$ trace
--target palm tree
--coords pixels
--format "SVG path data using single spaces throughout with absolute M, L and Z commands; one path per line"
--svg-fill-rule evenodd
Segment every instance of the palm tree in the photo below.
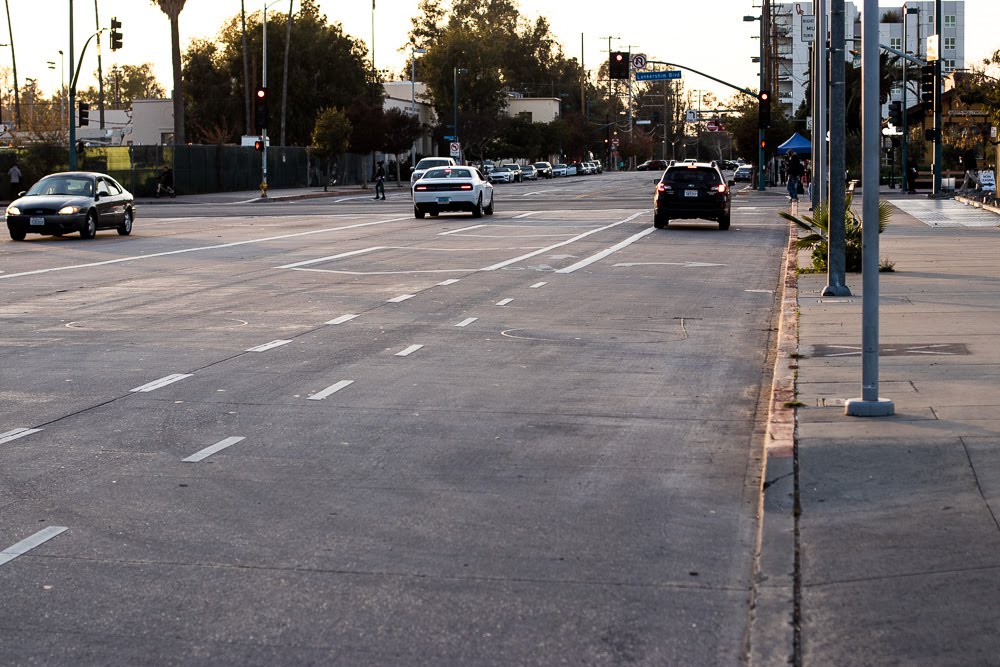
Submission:
M 185 132 L 184 103 L 182 89 L 182 69 L 179 34 L 178 18 L 185 5 L 186 0 L 151 0 L 153 4 L 169 17 L 171 29 L 171 42 L 173 81 L 172 93 L 174 116 L 174 144 L 185 144 Z

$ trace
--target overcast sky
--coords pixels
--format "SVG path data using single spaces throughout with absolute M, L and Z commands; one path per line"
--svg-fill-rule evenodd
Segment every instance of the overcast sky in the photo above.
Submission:
M 647 54 L 649 58 L 685 64 L 746 88 L 757 88 L 757 66 L 750 61 L 758 52 L 758 24 L 743 22 L 743 15 L 759 14 L 759 0 L 638 0 L 631 2 L 604 0 L 525 0 L 520 3 L 522 15 L 531 19 L 544 14 L 568 56 L 580 58 L 582 33 L 584 65 L 592 71 L 607 57 L 609 35 L 612 49 Z M 70 1 L 75 5 L 75 48 L 78 53 L 95 27 L 95 0 L 9 0 L 20 84 L 29 76 L 45 91 L 57 91 L 63 62 L 69 79 L 69 56 L 61 57 L 59 51 L 69 54 L 68 21 Z M 169 92 L 171 76 L 170 64 L 169 21 L 149 0 L 96 0 L 101 26 L 107 26 L 113 15 L 123 22 L 124 48 L 111 54 L 105 40 L 104 65 L 153 63 L 157 78 Z M 416 13 L 417 0 L 377 0 L 374 15 L 375 67 L 400 70 L 406 57 L 398 50 L 406 43 L 411 19 Z M 976 63 L 1000 47 L 996 26 L 1000 24 L 1000 0 L 966 0 L 966 63 Z M 239 13 L 240 0 L 189 0 L 180 17 L 182 50 L 192 38 L 214 37 L 227 19 Z M 372 42 L 372 7 L 366 0 L 320 0 L 318 4 L 331 22 L 340 22 L 348 34 Z M 96 85 L 96 52 L 92 44 L 85 56 L 78 89 Z M 725 87 L 690 72 L 685 77 L 686 88 L 710 90 L 724 98 L 731 92 Z M 10 48 L 0 48 L 0 68 L 10 68 Z M 288 12 L 288 0 L 275 0 L 270 12 Z M 247 12 L 262 10 L 264 1 L 246 0 Z M 0 41 L 8 42 L 6 25 L 0 26 Z M 880 4 L 899 7 L 900 0 Z M 56 62 L 55 69 L 49 69 L 47 61 Z

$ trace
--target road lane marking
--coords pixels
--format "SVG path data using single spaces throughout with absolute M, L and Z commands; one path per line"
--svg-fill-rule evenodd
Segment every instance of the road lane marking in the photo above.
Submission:
M 583 268 L 608 256 L 622 249 L 655 231 L 655 227 L 650 227 L 604 250 L 576 263 L 562 269 L 557 270 L 556 273 L 571 273 L 581 268 Z
M 535 251 L 531 253 L 517 257 L 480 269 L 480 271 L 494 271 L 544 253 L 550 252 L 555 249 L 572 243 L 586 237 L 629 222 L 646 213 L 646 211 L 641 211 L 614 223 L 593 229 L 561 242 Z
M 358 317 L 358 314 L 346 314 L 328 321 L 324 324 L 333 325 L 337 325 L 345 323 Z
M 377 246 L 359 250 L 346 252 L 335 255 L 318 258 L 280 266 L 276 267 L 278 269 L 291 269 L 318 263 L 324 262 L 371 252 L 384 249 L 384 246 Z
M 497 302 L 495 305 L 500 306 L 504 306 L 510 303 L 515 299 L 511 298 L 506 298 Z
M 454 230 L 438 233 L 438 235 L 449 235 L 480 228 L 488 226 L 484 224 L 475 225 Z
M 0 445 L 41 431 L 42 429 L 21 428 L 17 428 L 4 433 L 0 433 Z
M 447 286 L 449 285 L 454 284 L 460 281 L 460 279 L 449 279 L 436 284 L 439 286 Z
M 231 446 L 245 439 L 245 437 L 239 436 L 233 436 L 225 439 L 215 444 L 205 448 L 186 458 L 182 459 L 182 462 L 197 462 L 202 460 L 213 454 Z
M 465 327 L 474 322 L 479 318 L 474 317 L 470 317 L 463 320 L 455 325 L 457 327 Z
M 351 380 L 342 380 L 308 397 L 308 400 L 322 400 L 331 395 L 350 385 L 355 381 Z
M 150 392 L 191 376 L 191 374 L 172 374 L 132 389 L 129 391 L 134 392 Z
M 399 303 L 408 299 L 412 298 L 417 295 L 411 294 L 404 294 L 399 296 L 398 296 L 388 300 L 387 303 Z
M 50 526 L 19 542 L 7 548 L 0 552 L 0 566 L 9 562 L 48 541 L 66 531 L 69 527 L 54 526 Z
M 246 349 L 247 352 L 263 352 L 278 347 L 291 343 L 293 340 L 277 340 Z
M 83 268 L 89 268 L 147 259 L 210 250 L 214 250 L 299 237 L 323 233 L 337 232 L 356 228 L 407 220 L 411 220 L 411 217 L 398 217 L 383 220 L 331 228 L 274 236 L 216 245 L 196 247 L 150 254 L 125 257 L 109 260 L 57 267 L 10 274 L 0 275 L 0 279 L 4 279 Z
M 512 220 L 513 219 L 519 219 L 528 217 L 538 212 L 533 211 L 529 211 L 518 215 L 513 216 Z
M 686 268 L 696 268 L 722 266 L 726 266 L 725 264 L 698 262 L 689 261 L 685 262 L 644 262 L 622 263 L 617 263 L 612 266 L 617 267 L 629 267 L 651 265 L 665 265 L 682 266 Z
M 544 282 L 539 282 L 534 284 L 530 286 L 530 289 L 537 289 L 547 284 L 547 282 L 543 281 Z
M 409 346 L 403 350 L 399 352 L 397 352 L 395 356 L 399 356 L 403 357 L 408 356 L 414 352 L 422 348 L 424 346 L 420 344 L 415 344 Z

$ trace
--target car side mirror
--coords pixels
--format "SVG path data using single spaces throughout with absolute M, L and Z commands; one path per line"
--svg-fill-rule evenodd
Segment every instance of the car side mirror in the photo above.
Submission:
M 99 201 L 101 194 L 99 193 L 95 193 L 94 198 L 94 202 Z

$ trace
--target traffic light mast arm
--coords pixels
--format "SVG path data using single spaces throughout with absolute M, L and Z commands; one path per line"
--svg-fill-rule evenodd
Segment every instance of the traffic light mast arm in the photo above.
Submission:
M 86 51 L 91 41 L 102 32 L 106 31 L 106 28 L 102 28 L 90 35 L 90 36 L 85 43 L 83 48 L 81 51 L 76 70 L 71 79 L 70 90 L 75 91 L 82 66 L 83 59 Z
M 753 97 L 757 97 L 757 93 L 753 91 L 720 79 L 690 67 L 679 64 L 672 63 L 661 61 L 648 60 L 646 64 L 655 64 L 675 67 L 693 72 L 734 89 L 740 91 Z

